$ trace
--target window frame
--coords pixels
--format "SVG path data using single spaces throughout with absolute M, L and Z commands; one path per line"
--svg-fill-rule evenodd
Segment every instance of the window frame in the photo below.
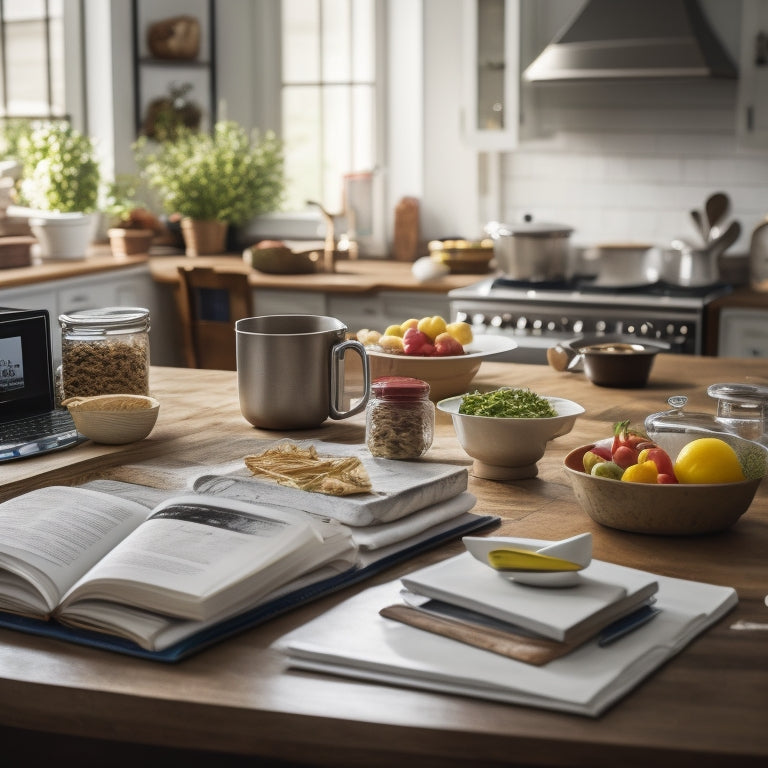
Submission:
M 387 72 L 388 18 L 385 0 L 374 0 L 374 33 L 376 40 L 374 83 L 375 135 L 373 148 L 372 217 L 371 235 L 358 239 L 361 254 L 381 256 L 386 255 L 385 175 L 382 169 L 386 168 L 387 126 Z M 268 40 L 268 45 L 263 46 L 254 60 L 254 66 L 269 74 L 269 78 L 254 82 L 254 122 L 265 130 L 270 128 L 282 136 L 282 95 L 281 0 L 257 3 L 254 9 L 253 24 L 262 31 L 261 40 Z M 310 207 L 300 210 L 294 210 L 260 216 L 248 233 L 257 236 L 276 236 L 284 239 L 305 238 L 309 229 L 322 235 L 323 219 L 317 209 Z M 337 231 L 344 231 L 345 222 L 341 221 Z M 330 208 L 334 207 L 335 201 L 331 201 Z
M 63 119 L 68 120 L 78 129 L 83 130 L 87 122 L 85 91 L 85 58 L 83 42 L 83 13 L 82 0 L 62 0 L 62 48 L 64 60 L 63 71 L 64 102 L 62 114 L 54 113 L 49 98 L 47 114 L 19 114 L 6 111 L 7 99 L 7 91 L 3 93 L 4 102 L 0 110 L 0 119 L 25 119 L 38 120 Z M 46 39 L 43 44 L 46 52 L 46 58 L 50 60 L 50 39 Z M 4 68 L 6 53 L 3 48 L 0 68 Z M 2 23 L 5 35 L 7 21 Z M 48 12 L 48 0 L 45 0 L 45 7 Z M 49 74 L 52 65 L 48 64 Z M 5 79 L 4 69 L 1 76 Z M 50 83 L 48 85 L 50 95 Z

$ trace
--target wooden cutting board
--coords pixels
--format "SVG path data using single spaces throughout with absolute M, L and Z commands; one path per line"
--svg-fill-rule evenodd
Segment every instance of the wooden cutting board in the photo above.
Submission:
M 391 605 L 380 610 L 380 615 L 420 629 L 444 636 L 470 645 L 537 666 L 543 665 L 570 652 L 583 643 L 583 640 L 567 643 L 505 632 L 491 628 L 476 628 L 458 621 L 431 615 L 405 605 Z

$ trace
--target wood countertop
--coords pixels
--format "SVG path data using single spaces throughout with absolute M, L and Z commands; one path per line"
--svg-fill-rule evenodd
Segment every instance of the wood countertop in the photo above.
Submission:
M 249 275 L 249 282 L 255 288 L 276 289 L 330 293 L 353 293 L 357 294 L 374 293 L 388 290 L 442 293 L 480 281 L 491 274 L 450 274 L 434 280 L 423 282 L 416 281 L 411 271 L 412 264 L 408 262 L 380 259 L 337 260 L 334 272 L 320 272 L 304 274 L 272 275 L 253 270 L 240 256 L 201 256 L 193 259 L 181 257 L 154 257 L 150 259 L 150 269 L 155 280 L 161 283 L 174 284 L 178 282 L 177 270 L 179 266 L 194 265 L 213 268 L 223 272 L 241 272 Z
M 765 379 L 765 361 L 690 357 L 658 355 L 648 388 L 625 390 L 594 387 L 581 374 L 559 373 L 545 366 L 484 362 L 474 383 L 483 389 L 511 384 L 574 400 L 586 407 L 571 433 L 550 443 L 535 479 L 499 483 L 470 477 L 470 491 L 477 496 L 477 511 L 501 515 L 503 522 L 496 534 L 554 539 L 591 531 L 595 557 L 668 575 L 733 586 L 738 590 L 739 606 L 598 719 L 287 670 L 270 645 L 276 638 L 366 586 L 395 579 L 411 569 L 462 551 L 458 541 L 423 554 L 364 583 L 291 612 L 208 649 L 176 665 L 169 666 L 0 629 L 0 726 L 5 754 L 24 754 L 30 764 L 54 759 L 85 764 L 137 765 L 137 759 L 168 761 L 171 749 L 189 765 L 248 765 L 258 757 L 284 765 L 361 766 L 623 766 L 730 767 L 768 765 L 768 668 L 765 632 L 730 630 L 734 621 L 768 622 L 768 484 L 763 483 L 749 511 L 728 532 L 702 537 L 662 537 L 625 533 L 594 524 L 578 507 L 561 465 L 572 448 L 609 435 L 614 422 L 628 418 L 638 424 L 650 413 L 665 409 L 670 394 L 688 394 L 690 410 L 714 412 L 705 388 L 714 382 Z M 274 435 L 254 430 L 239 414 L 235 372 L 152 368 L 151 388 L 162 404 L 156 428 L 147 440 L 132 445 L 107 447 L 87 443 L 63 452 L 0 465 L 1 498 L 43 485 L 79 482 L 92 477 L 136 478 L 137 462 L 150 460 L 144 471 L 237 459 L 247 453 L 253 436 Z M 469 465 L 446 414 L 438 413 L 435 443 L 424 459 Z M 364 440 L 364 418 L 360 415 L 293 436 L 352 442 Z
M 108 247 L 94 247 L 86 259 L 45 259 L 35 258 L 30 266 L 13 268 L 0 270 L 0 289 L 34 285 L 50 281 L 118 271 L 130 267 L 147 263 L 148 259 L 147 255 L 117 257 L 112 255 Z
M 108 246 L 93 246 L 87 258 L 67 260 L 34 260 L 32 266 L 0 270 L 0 289 L 38 284 L 54 280 L 115 271 L 142 264 L 148 264 L 153 279 L 159 283 L 172 285 L 178 283 L 177 270 L 179 266 L 192 265 L 211 267 L 224 272 L 240 272 L 248 274 L 251 285 L 255 288 L 293 290 L 310 292 L 364 294 L 389 290 L 442 293 L 477 282 L 491 274 L 452 274 L 425 282 L 418 282 L 411 273 L 412 263 L 385 259 L 344 260 L 336 262 L 336 271 L 294 275 L 275 275 L 262 273 L 252 268 L 238 255 L 204 256 L 190 258 L 183 255 L 166 255 L 112 256 Z

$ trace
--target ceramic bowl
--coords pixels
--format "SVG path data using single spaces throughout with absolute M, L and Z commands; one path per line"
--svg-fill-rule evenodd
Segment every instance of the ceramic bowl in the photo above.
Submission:
M 468 415 L 459 413 L 462 396 L 442 400 L 437 403 L 438 410 L 451 415 L 458 440 L 464 451 L 474 459 L 472 473 L 477 477 L 494 480 L 515 480 L 535 477 L 538 473 L 537 463 L 544 454 L 549 441 L 570 432 L 578 416 L 584 412 L 584 408 L 573 401 L 555 397 L 546 397 L 556 410 L 558 416 L 542 418 L 509 418 Z
M 77 431 L 98 444 L 123 444 L 137 441 L 146 438 L 154 427 L 158 416 L 160 403 L 155 399 L 149 396 L 116 394 L 87 397 L 71 397 L 61 403 L 66 406 L 72 415 Z
M 603 342 L 580 347 L 577 352 L 581 357 L 585 374 L 590 381 L 598 386 L 622 388 L 637 388 L 646 386 L 656 355 L 662 351 L 662 347 L 647 343 Z
M 564 467 L 580 507 L 593 520 L 608 527 L 630 532 L 667 535 L 694 535 L 722 531 L 733 525 L 748 509 L 762 480 L 758 478 L 735 483 L 719 484 L 654 484 L 632 483 L 590 475 L 584 472 L 582 462 L 584 453 L 592 448 L 591 443 L 571 451 L 565 458 Z M 759 450 L 763 447 L 752 442 L 753 450 Z
M 430 384 L 430 398 L 434 401 L 467 392 L 484 359 L 516 348 L 516 343 L 512 340 L 496 336 L 485 335 L 475 337 L 471 344 L 465 345 L 465 355 L 438 357 L 426 357 L 387 353 L 367 348 L 371 376 L 371 380 L 386 376 L 401 376 L 420 379 Z

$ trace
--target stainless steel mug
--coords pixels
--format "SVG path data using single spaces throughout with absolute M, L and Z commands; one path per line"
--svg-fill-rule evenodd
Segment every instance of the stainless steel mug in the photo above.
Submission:
M 339 320 L 330 316 L 298 315 L 272 315 L 240 319 L 235 323 L 238 389 L 241 412 L 248 422 L 257 427 L 267 429 L 304 429 L 318 427 L 328 418 L 343 419 L 362 411 L 366 406 L 370 389 L 370 368 L 364 346 L 357 340 L 346 340 L 347 327 Z M 363 386 L 361 400 L 348 410 L 342 410 L 344 391 L 344 356 L 349 349 L 355 351 L 362 360 Z

